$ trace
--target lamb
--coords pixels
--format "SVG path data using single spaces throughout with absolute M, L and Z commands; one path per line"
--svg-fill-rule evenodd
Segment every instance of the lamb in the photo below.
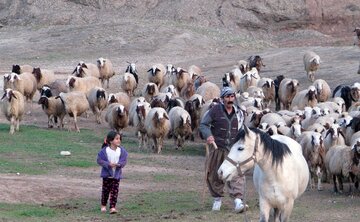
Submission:
M 148 83 L 146 84 L 145 84 L 143 89 L 142 92 L 142 96 L 145 97 L 146 101 L 149 102 L 153 99 L 152 98 L 158 94 L 159 94 L 159 90 L 158 86 L 154 83 Z
M 48 117 L 48 128 L 53 128 L 54 126 L 54 122 L 57 123 L 57 120 L 59 117 L 60 121 L 58 127 L 58 128 L 62 128 L 64 127 L 63 120 L 66 114 L 64 105 L 60 99 L 61 98 L 52 96 L 54 97 L 41 96 L 38 102 L 42 107 L 43 110 Z
M 204 101 L 206 101 L 211 100 L 220 96 L 220 89 L 217 85 L 213 83 L 208 81 L 203 84 L 196 90 L 196 94 L 198 94 L 202 96 Z
M 101 57 L 97 59 L 97 64 L 99 71 L 100 75 L 100 79 L 103 86 L 104 83 L 106 79 L 107 83 L 107 88 L 109 88 L 109 82 L 110 78 L 114 76 L 115 74 L 115 72 L 113 68 L 112 62 L 108 59 L 105 59 Z
M 138 72 L 136 68 L 136 64 L 135 64 L 137 61 L 134 63 L 126 62 L 129 64 L 126 69 L 125 73 L 129 73 L 133 75 L 136 81 L 136 85 L 138 85 L 139 81 Z
M 157 65 L 153 65 L 147 72 L 148 72 L 148 81 L 151 83 L 155 83 L 159 90 L 164 84 L 164 78 L 166 71 L 164 65 L 160 64 L 155 64 Z M 176 85 L 174 86 L 178 88 Z
M 66 113 L 71 117 L 73 117 L 74 121 L 75 130 L 80 133 L 80 129 L 77 125 L 77 116 L 80 116 L 81 114 L 86 112 L 89 108 L 89 103 L 86 97 L 85 93 L 84 93 L 80 91 L 75 91 L 66 93 L 61 92 L 57 98 L 60 98 L 62 102 L 64 105 Z
M 110 93 L 108 96 L 108 104 L 117 103 L 119 103 L 122 104 L 128 111 L 130 106 L 131 101 L 130 97 L 124 92 L 119 92 L 117 93 Z
M 137 87 L 137 83 L 135 78 L 133 74 L 129 73 L 125 73 L 122 77 L 120 81 L 121 81 L 121 86 L 122 90 L 126 92 L 130 97 L 134 95 L 134 92 Z
M 269 108 L 273 100 L 274 102 L 276 93 L 275 88 L 275 84 L 273 80 L 269 78 L 261 78 L 257 83 L 257 87 L 259 87 L 262 89 L 264 97 L 263 99 L 264 105 L 267 108 Z
M 174 107 L 174 108 L 170 110 L 169 115 L 171 127 L 171 134 L 175 139 L 176 149 L 182 149 L 185 139 L 191 135 L 192 134 L 191 125 L 191 118 L 189 114 L 184 108 L 178 107 Z
M 317 94 L 317 98 L 318 102 L 323 102 L 327 101 L 330 97 L 331 95 L 331 91 L 330 87 L 326 81 L 322 79 L 318 79 L 314 81 L 312 85 L 315 86 Z
M 58 79 L 53 82 L 47 85 L 44 85 L 40 90 L 40 94 L 41 96 L 44 95 L 47 97 L 57 96 L 61 93 L 59 92 L 63 92 L 65 93 L 69 91 L 69 89 L 66 85 L 66 84 L 65 80 L 62 80 Z
M 296 110 L 300 109 L 301 110 L 305 108 L 305 106 L 314 107 L 317 105 L 317 97 L 316 88 L 312 85 L 308 87 L 308 89 L 300 91 L 301 92 L 296 93 L 291 103 L 291 108 L 293 111 Z
M 72 74 L 75 74 L 76 77 L 83 77 L 92 76 L 98 78 L 100 78 L 100 73 L 99 69 L 97 65 L 92 63 L 86 63 L 82 61 L 81 60 L 75 68 Z
M 89 95 L 88 94 L 92 88 L 98 87 L 102 87 L 100 80 L 98 78 L 90 76 L 81 78 L 80 77 L 70 76 L 69 76 L 66 82 L 66 84 L 71 92 L 74 91 L 80 91 L 84 93 L 85 95 Z
M 131 103 L 129 107 L 129 125 L 131 126 L 137 126 L 135 125 L 134 125 L 133 120 L 135 118 L 136 114 L 136 109 L 137 105 L 141 104 L 147 101 L 145 99 L 144 97 L 139 97 L 131 101 Z M 148 102 L 149 106 L 151 105 Z
M 336 97 L 340 97 L 344 100 L 346 108 L 347 111 L 354 101 L 355 102 L 356 102 L 360 100 L 360 83 L 355 82 L 352 86 L 343 85 L 339 85 L 334 89 L 333 94 L 333 98 Z
M 285 78 L 283 75 L 279 75 L 279 77 L 278 75 L 274 81 L 275 87 L 275 103 L 276 107 L 275 110 L 277 110 L 277 111 L 281 109 L 280 103 L 281 103 L 279 95 L 279 89 L 281 81 Z
M 37 89 L 40 90 L 41 90 L 42 86 L 48 84 L 49 84 L 55 81 L 56 80 L 55 75 L 53 70 L 44 69 L 40 69 L 39 67 L 33 69 L 32 73 L 35 77 L 37 82 Z
M 320 56 L 316 54 L 316 53 L 312 51 L 309 51 L 305 53 L 303 57 L 304 67 L 307 74 L 308 79 L 312 82 L 314 82 L 315 78 L 315 71 L 317 71 L 319 67 L 320 63 Z
M 279 86 L 279 99 L 282 105 L 283 109 L 289 109 L 292 102 L 297 92 L 299 87 L 299 83 L 298 80 L 294 79 L 286 78 L 282 80 Z
M 323 142 L 323 139 L 320 133 L 311 131 L 313 132 L 305 132 L 301 139 L 299 143 L 301 145 L 303 154 L 308 164 L 312 180 L 311 179 L 310 185 L 312 189 L 313 187 L 315 182 L 315 178 L 317 178 L 317 190 L 320 190 L 319 191 L 323 189 L 321 184 L 322 174 L 325 168 L 324 162 L 325 154 L 325 150 Z
M 10 128 L 9 132 L 10 134 L 14 134 L 15 130 L 19 132 L 19 126 L 23 116 L 25 107 L 23 95 L 18 91 L 8 88 L 4 91 L 3 97 L 2 95 L 1 101 L 3 101 L 2 106 L 2 110 L 7 120 L 10 121 Z
M 178 67 L 176 71 L 176 74 L 171 76 L 171 82 L 176 88 L 179 92 L 186 86 L 188 82 L 192 81 L 191 77 L 189 73 L 183 69 L 179 67 Z
M 35 77 L 30 73 L 25 72 L 20 75 L 15 73 L 11 73 L 11 79 L 10 81 L 13 86 L 12 88 L 15 90 L 19 91 L 20 93 L 24 95 L 27 101 L 32 102 L 33 97 L 36 91 L 36 85 L 37 83 Z
M 88 100 L 90 108 L 94 114 L 95 116 L 96 122 L 99 124 L 101 124 L 101 113 L 107 106 L 107 95 L 106 90 L 100 87 L 96 87 L 92 89 L 91 89 L 89 93 Z
M 326 153 L 325 160 L 325 165 L 328 172 L 333 178 L 334 187 L 334 191 L 335 193 L 342 192 L 343 190 L 343 186 L 342 177 L 350 177 L 351 179 L 352 174 L 351 170 L 352 160 L 352 151 L 350 147 L 345 145 L 338 145 L 331 147 L 331 149 Z M 339 188 L 338 190 L 336 179 L 337 177 L 339 184 Z
M 139 149 L 143 148 L 144 145 L 147 140 L 147 134 L 145 124 L 145 119 L 151 109 L 150 104 L 146 102 L 140 102 L 136 104 L 135 111 L 132 115 L 130 112 L 130 115 L 129 124 L 131 120 L 132 124 L 136 127 L 136 133 L 138 137 L 139 143 Z
M 246 92 L 248 87 L 252 86 L 256 86 L 258 81 L 259 79 L 260 81 L 260 77 L 256 68 L 252 68 L 251 70 L 247 72 L 242 76 L 240 77 L 239 90 L 241 92 Z
M 21 66 L 17 64 L 15 65 L 13 65 L 12 68 L 12 73 L 21 74 L 25 72 L 32 73 L 33 69 L 34 68 L 30 65 L 21 65 Z
M 109 105 L 107 111 L 105 115 L 105 120 L 109 125 L 111 129 L 115 130 L 119 133 L 121 133 L 122 129 L 126 128 L 128 126 L 129 120 L 129 116 L 128 109 L 125 108 L 124 105 L 123 105 L 119 103 L 113 103 Z
M 152 148 L 154 152 L 159 154 L 161 151 L 163 147 L 163 141 L 165 137 L 169 132 L 171 127 L 168 114 L 166 112 L 163 108 L 157 108 L 152 108 L 149 112 L 145 119 L 145 125 L 148 138 L 152 138 L 153 142 L 153 144 Z

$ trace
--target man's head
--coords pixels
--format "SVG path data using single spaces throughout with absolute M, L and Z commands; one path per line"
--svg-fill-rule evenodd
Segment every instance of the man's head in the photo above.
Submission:
M 221 91 L 220 96 L 223 100 L 224 104 L 226 108 L 231 108 L 234 103 L 235 97 L 235 91 L 230 87 L 223 87 Z

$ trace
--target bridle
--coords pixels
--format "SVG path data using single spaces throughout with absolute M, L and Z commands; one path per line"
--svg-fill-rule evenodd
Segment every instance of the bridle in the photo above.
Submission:
M 257 162 L 255 152 L 256 154 L 257 148 L 258 150 L 259 137 L 257 134 L 256 136 L 254 150 L 252 156 L 241 162 L 236 162 L 228 156 L 225 157 L 225 161 L 226 160 L 232 164 L 232 165 L 236 167 L 238 174 L 240 177 L 246 175 L 244 174 L 246 173 L 241 171 L 241 166 L 246 164 L 251 161 Z

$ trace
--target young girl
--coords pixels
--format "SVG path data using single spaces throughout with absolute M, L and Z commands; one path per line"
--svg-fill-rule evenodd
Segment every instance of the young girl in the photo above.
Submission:
M 106 206 L 110 194 L 110 214 L 114 214 L 117 213 L 116 206 L 119 188 L 120 179 L 122 179 L 122 168 L 127 164 L 127 158 L 128 154 L 124 147 L 120 146 L 122 138 L 120 134 L 114 131 L 110 131 L 107 136 L 97 157 L 97 163 L 102 167 L 101 172 L 101 176 L 103 179 L 102 189 L 101 204 L 101 212 L 106 212 Z

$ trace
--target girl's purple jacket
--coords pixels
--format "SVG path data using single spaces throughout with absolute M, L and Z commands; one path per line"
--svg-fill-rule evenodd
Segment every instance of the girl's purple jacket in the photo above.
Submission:
M 102 167 L 100 176 L 103 178 L 107 178 L 111 177 L 115 179 L 122 179 L 122 168 L 126 165 L 127 161 L 127 158 L 128 154 L 125 148 L 121 146 L 120 145 L 121 153 L 121 154 L 117 163 L 121 166 L 117 166 L 114 173 L 113 172 L 113 171 L 109 164 L 110 164 L 109 160 L 108 160 L 106 152 L 106 147 L 108 146 L 104 146 L 99 152 L 97 158 L 97 163 Z

